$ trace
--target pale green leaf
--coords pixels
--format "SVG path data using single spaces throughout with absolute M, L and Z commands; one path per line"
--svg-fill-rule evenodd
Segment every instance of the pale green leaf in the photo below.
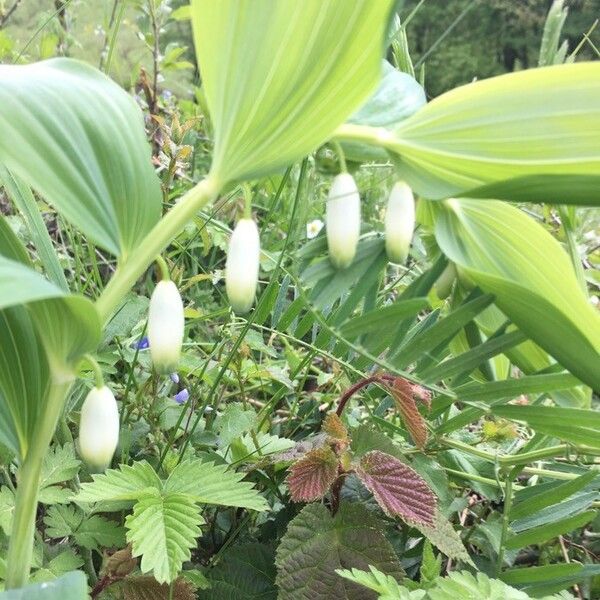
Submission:
M 558 202 L 557 190 L 563 192 L 560 203 L 574 202 L 569 189 L 576 190 L 576 202 L 598 205 L 597 183 L 600 166 L 600 106 L 597 100 L 600 93 L 600 64 L 595 61 L 520 71 L 459 87 L 436 98 L 397 127 L 395 140 L 388 145 L 402 157 L 397 163 L 400 176 L 407 181 L 416 192 L 431 199 L 463 195 L 468 192 L 476 196 L 478 187 L 523 177 L 513 188 L 521 191 L 518 199 Z M 504 190 L 501 185 L 486 197 L 515 199 L 510 188 Z M 530 193 L 528 177 L 535 177 L 536 185 Z M 567 181 L 570 185 L 561 185 L 561 180 Z M 546 191 L 552 198 L 543 198 Z
M 542 227 L 521 211 L 503 202 L 479 202 L 475 200 L 451 200 L 442 204 L 435 225 L 436 239 L 444 253 L 485 291 L 494 294 L 496 305 L 525 333 L 580 379 L 600 390 L 600 317 L 587 300 L 579 286 L 569 259 L 556 240 Z
M 63 446 L 57 445 L 53 446 L 45 455 L 42 463 L 40 479 L 40 488 L 44 488 L 51 485 L 72 479 L 78 473 L 81 463 L 75 454 L 73 443 L 68 443 Z
M 272 172 L 299 159 L 326 141 L 336 127 L 357 110 L 375 88 L 380 78 L 385 33 L 393 4 L 393 0 L 307 0 L 301 3 L 288 0 L 191 0 L 195 46 L 215 136 L 215 145 L 212 170 L 217 179 L 226 180 L 252 178 Z
M 0 162 L 43 196 L 71 222 L 102 247 L 116 255 L 126 256 L 159 219 L 161 208 L 160 185 L 151 165 L 149 148 L 145 135 L 141 112 L 131 97 L 119 86 L 94 68 L 74 60 L 61 58 L 28 65 L 0 65 Z
M 12 527 L 15 504 L 15 500 L 14 493 L 7 486 L 2 486 L 0 489 L 0 528 L 4 531 L 5 535 L 10 536 Z
M 163 495 L 144 496 L 135 506 L 133 513 L 126 518 L 127 539 L 132 545 L 132 556 L 143 556 L 139 567 L 143 573 L 151 572 L 159 583 L 171 582 L 175 580 L 182 567 L 183 562 L 191 558 L 190 550 L 195 544 L 196 539 L 200 533 L 199 525 L 204 522 L 198 508 L 188 496 L 175 493 L 167 493 Z
M 131 466 L 125 465 L 120 465 L 119 469 L 108 469 L 105 473 L 92 475 L 93 482 L 82 484 L 79 493 L 73 498 L 78 502 L 88 502 L 134 500 L 138 499 L 148 494 L 156 493 L 162 489 L 162 483 L 151 465 L 145 461 L 136 461 Z
M 226 465 L 218 465 L 211 462 L 203 462 L 196 459 L 182 461 L 172 472 L 164 485 L 164 492 L 187 495 L 197 503 L 216 504 L 230 506 L 236 506 L 261 511 L 266 509 L 268 505 L 264 498 L 254 489 L 252 483 L 243 481 L 245 474 L 233 471 Z
M 232 441 L 256 426 L 258 417 L 255 411 L 251 409 L 246 410 L 241 403 L 231 403 L 226 406 L 223 414 L 218 417 L 215 423 L 215 429 L 219 435 L 219 445 L 226 448 Z
M 369 572 L 354 568 L 350 569 L 336 569 L 336 573 L 342 577 L 348 580 L 372 590 L 378 594 L 379 600 L 421 600 L 425 598 L 427 593 L 425 590 L 418 590 L 410 591 L 406 588 L 400 585 L 393 577 L 382 572 L 369 564 Z

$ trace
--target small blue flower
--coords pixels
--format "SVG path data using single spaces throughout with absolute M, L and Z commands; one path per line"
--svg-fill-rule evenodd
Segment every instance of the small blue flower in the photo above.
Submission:
M 148 349 L 149 347 L 149 341 L 147 337 L 142 337 L 139 341 L 132 344 L 132 348 L 140 350 Z
M 174 401 L 181 405 L 186 402 L 189 398 L 189 393 L 187 389 L 188 388 L 184 388 L 173 397 Z
M 174 372 L 169 375 L 170 378 L 173 383 L 178 384 L 180 380 L 178 373 Z

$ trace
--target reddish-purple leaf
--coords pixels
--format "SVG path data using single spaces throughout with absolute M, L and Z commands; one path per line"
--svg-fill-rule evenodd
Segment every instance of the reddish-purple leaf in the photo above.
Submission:
M 424 524 L 432 524 L 436 511 L 436 498 L 426 482 L 410 467 L 394 457 L 379 451 L 375 450 L 364 455 L 356 469 L 356 473 L 365 486 L 370 490 L 374 497 L 386 514 L 390 516 L 399 516 L 408 520 Z
M 335 480 L 338 474 L 338 460 L 332 449 L 328 446 L 312 450 L 291 467 L 287 479 L 292 500 L 296 502 L 310 502 L 322 498 Z
M 390 387 L 390 392 L 395 401 L 396 406 L 402 417 L 409 432 L 415 443 L 419 448 L 423 448 L 427 441 L 428 433 L 425 421 L 419 412 L 415 400 L 417 399 L 424 403 L 429 409 L 431 402 L 431 396 L 429 391 L 418 385 L 401 378 L 395 378 L 393 383 Z
M 334 412 L 327 414 L 322 425 L 322 431 L 330 437 L 344 442 L 348 441 L 348 431 L 339 416 Z

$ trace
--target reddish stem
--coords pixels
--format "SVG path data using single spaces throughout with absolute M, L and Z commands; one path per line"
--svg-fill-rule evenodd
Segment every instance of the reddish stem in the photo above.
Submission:
M 338 406 L 336 411 L 337 417 L 341 416 L 349 399 L 358 391 L 372 383 L 390 384 L 395 378 L 394 376 L 387 374 L 377 374 L 360 380 L 345 391 L 340 398 L 338 402 Z

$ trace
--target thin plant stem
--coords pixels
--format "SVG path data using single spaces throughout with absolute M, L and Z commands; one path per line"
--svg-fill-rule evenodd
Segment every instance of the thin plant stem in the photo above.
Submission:
M 207 177 L 182 196 L 180 200 L 150 231 L 141 243 L 139 251 L 131 255 L 128 260 L 118 267 L 116 272 L 96 302 L 96 307 L 103 322 L 107 322 L 121 301 L 152 262 L 196 214 L 200 209 L 215 198 L 221 185 L 211 178 Z
M 27 584 L 31 567 L 41 469 L 42 463 L 54 434 L 58 420 L 62 412 L 67 394 L 72 384 L 72 378 L 54 374 L 43 413 L 39 418 L 32 436 L 32 443 L 19 470 L 14 514 L 7 558 L 6 579 L 6 589 L 12 589 L 21 587 Z

